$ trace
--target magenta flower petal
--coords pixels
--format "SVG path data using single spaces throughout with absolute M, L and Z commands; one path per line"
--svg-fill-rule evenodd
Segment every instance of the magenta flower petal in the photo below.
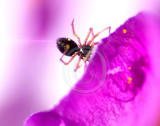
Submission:
M 160 23 L 148 14 L 141 13 L 136 16 L 129 19 L 113 33 L 107 38 L 104 38 L 98 48 L 95 54 L 91 60 L 86 72 L 82 79 L 80 80 L 72 90 L 53 110 L 46 112 L 41 112 L 33 115 L 25 122 L 25 126 L 68 126 L 136 126 L 144 126 L 147 122 L 152 110 L 151 108 L 155 105 L 152 97 L 151 101 L 151 97 L 156 88 L 151 85 L 148 81 L 148 74 L 152 68 L 152 61 L 150 61 L 150 55 L 148 51 L 150 44 L 152 40 L 158 41 L 159 38 L 155 38 L 156 31 L 151 24 Z M 152 33 L 149 31 L 152 29 Z

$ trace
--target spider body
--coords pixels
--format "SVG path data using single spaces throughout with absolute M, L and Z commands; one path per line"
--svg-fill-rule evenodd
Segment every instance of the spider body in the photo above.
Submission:
M 81 47 L 77 47 L 79 46 L 72 40 L 68 38 L 60 38 L 58 39 L 57 40 L 57 46 L 60 52 L 63 53 L 64 53 L 67 48 L 68 48 L 68 52 L 67 50 L 66 53 L 63 55 L 70 56 L 74 56 L 72 55 L 76 53 L 74 52 L 77 52 L 77 55 L 80 57 L 78 58 L 85 59 L 88 61 L 88 59 L 90 55 L 92 47 L 88 45 L 85 45 Z
M 106 30 L 109 29 L 109 33 L 111 28 L 112 27 L 108 27 L 94 35 L 93 30 L 94 29 L 90 28 L 89 32 L 85 40 L 83 46 L 81 43 L 79 36 L 75 33 L 74 24 L 74 19 L 72 22 L 72 27 L 73 33 L 78 40 L 79 45 L 74 41 L 68 38 L 61 38 L 57 39 L 57 46 L 60 52 L 63 53 L 62 57 L 60 58 L 61 62 L 65 64 L 66 65 L 68 65 L 74 58 L 74 57 L 78 55 L 79 56 L 79 60 L 76 66 L 75 71 L 80 67 L 79 65 L 81 60 L 83 60 L 85 64 L 85 69 L 86 71 L 87 64 L 87 60 L 88 62 L 92 51 L 92 48 L 99 43 L 97 42 L 93 42 L 96 37 L 101 33 Z M 62 59 L 65 55 L 67 56 L 71 56 L 71 58 L 68 62 L 64 62 Z M 92 37 L 90 41 L 88 41 L 88 39 L 91 33 L 92 33 Z

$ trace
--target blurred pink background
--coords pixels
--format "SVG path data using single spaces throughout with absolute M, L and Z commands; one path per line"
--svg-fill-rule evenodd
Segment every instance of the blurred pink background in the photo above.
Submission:
M 158 0 L 151 1 L 151 0 L 146 1 L 130 0 L 123 0 L 119 1 L 113 0 L 108 1 L 104 0 L 31 0 L 25 1 L 17 0 L 13 1 L 9 0 L 3 0 L 0 4 L 0 11 L 1 15 L 0 24 L 0 97 L 0 126 L 22 126 L 26 118 L 30 115 L 37 112 L 50 109 L 59 102 L 59 100 L 67 94 L 76 81 L 80 78 L 83 72 L 81 70 L 76 73 L 73 72 L 76 61 L 75 61 L 68 66 L 64 66 L 60 61 L 61 54 L 56 47 L 56 39 L 59 37 L 69 37 L 76 40 L 72 33 L 71 24 L 72 19 L 75 18 L 75 29 L 77 33 L 83 41 L 90 27 L 93 27 L 95 33 L 109 26 L 113 27 L 111 31 L 112 32 L 129 18 L 135 15 L 140 11 L 145 10 L 157 14 L 160 10 L 158 10 L 159 7 Z M 106 32 L 96 39 L 98 40 L 107 36 L 109 32 Z

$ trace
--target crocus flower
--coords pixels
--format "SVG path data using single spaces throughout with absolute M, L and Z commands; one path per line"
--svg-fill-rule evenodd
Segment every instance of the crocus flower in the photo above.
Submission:
M 160 32 L 159 30 L 160 26 L 160 20 L 152 15 L 144 13 L 140 13 L 137 15 L 129 19 L 107 38 L 102 39 L 102 41 L 99 45 L 94 55 L 89 64 L 86 72 L 81 79 L 70 92 L 69 94 L 60 101 L 60 103 L 51 110 L 34 114 L 29 117 L 26 121 L 24 125 L 27 126 L 158 126 L 158 112 L 159 94 L 160 84 L 158 83 L 159 63 L 160 63 L 158 57 L 160 53 L 158 49 L 160 39 L 158 35 Z

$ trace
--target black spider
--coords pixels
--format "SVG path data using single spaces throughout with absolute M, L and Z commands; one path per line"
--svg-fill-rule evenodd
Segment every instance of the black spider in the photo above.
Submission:
M 75 71 L 81 66 L 79 66 L 81 59 L 84 61 L 85 65 L 85 69 L 86 69 L 87 63 L 86 63 L 88 60 L 91 54 L 92 49 L 96 44 L 97 46 L 98 42 L 93 42 L 96 37 L 101 33 L 106 30 L 109 29 L 109 33 L 110 33 L 111 27 L 108 27 L 99 32 L 95 35 L 94 36 L 93 29 L 94 28 L 90 28 L 87 36 L 85 40 L 83 45 L 82 45 L 79 37 L 75 32 L 74 25 L 74 21 L 73 19 L 71 26 L 72 24 L 72 27 L 73 33 L 78 40 L 79 45 L 75 44 L 77 43 L 75 42 L 69 38 L 58 38 L 57 41 L 57 46 L 61 53 L 63 53 L 62 58 L 61 56 L 60 61 L 64 63 L 66 65 L 67 65 L 73 60 L 76 55 L 80 56 L 79 57 L 79 60 L 76 66 Z M 69 56 L 71 56 L 71 58 L 68 62 L 64 62 L 62 59 L 64 55 Z M 91 33 L 92 33 L 92 37 L 91 40 L 88 41 L 88 39 Z

